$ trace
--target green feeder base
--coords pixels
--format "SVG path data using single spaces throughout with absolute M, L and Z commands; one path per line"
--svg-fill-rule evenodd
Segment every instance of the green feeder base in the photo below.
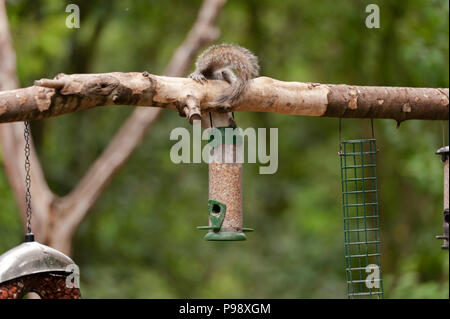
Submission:
M 205 235 L 204 239 L 208 241 L 242 241 L 246 240 L 246 237 L 244 233 L 240 232 L 224 232 L 220 231 L 218 232 L 209 232 Z

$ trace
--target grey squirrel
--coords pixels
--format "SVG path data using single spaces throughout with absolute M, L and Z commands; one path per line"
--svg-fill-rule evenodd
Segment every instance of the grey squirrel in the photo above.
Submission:
M 198 82 L 202 83 L 208 80 L 224 80 L 231 85 L 230 89 L 225 92 L 214 104 L 229 106 L 238 101 L 247 86 L 249 80 L 258 76 L 259 70 L 258 59 L 253 53 L 246 49 L 237 45 L 229 44 L 222 44 L 218 45 L 214 45 L 205 50 L 198 58 L 196 64 L 196 70 L 188 76 Z

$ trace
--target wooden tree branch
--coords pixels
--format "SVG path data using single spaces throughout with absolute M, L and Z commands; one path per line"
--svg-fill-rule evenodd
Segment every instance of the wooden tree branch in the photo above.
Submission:
M 85 175 L 69 194 L 62 198 L 57 200 L 54 205 L 64 216 L 65 223 L 60 227 L 55 227 L 54 232 L 61 234 L 54 238 L 59 238 L 73 234 L 84 217 L 114 176 L 126 162 L 134 150 L 139 145 L 154 122 L 158 119 L 162 109 L 158 108 L 137 108 L 130 116 L 112 139 L 106 148 L 89 169 Z M 183 76 L 191 65 L 199 50 L 204 46 L 218 39 L 219 33 L 216 24 L 218 16 L 227 0 L 205 0 L 200 8 L 198 16 L 185 40 L 175 52 L 166 69 L 165 74 L 172 76 Z M 66 251 L 70 248 L 64 247 Z
M 88 74 L 60 75 L 53 79 L 43 79 L 30 88 L 0 92 L 0 122 L 8 122 L 49 117 L 103 105 L 122 105 L 153 106 L 158 108 L 137 107 L 104 151 L 73 190 L 63 198 L 57 198 L 48 188 L 36 155 L 32 159 L 32 178 L 35 219 L 44 221 L 38 231 L 49 235 L 42 241 L 69 254 L 72 236 L 80 222 L 112 178 L 143 139 L 147 131 L 157 118 L 163 108 L 176 109 L 182 114 L 192 117 L 202 112 L 215 111 L 256 111 L 315 116 L 391 118 L 400 121 L 411 119 L 448 119 L 448 89 L 377 87 L 367 87 L 291 82 L 285 82 L 263 77 L 253 80 L 240 102 L 228 108 L 212 104 L 228 86 L 220 81 L 210 81 L 204 85 L 182 78 L 156 76 L 145 73 L 110 73 L 106 74 Z M 184 42 L 175 53 L 165 73 L 170 76 L 184 76 L 197 52 L 206 44 L 217 39 L 218 31 L 215 22 L 226 0 L 205 0 L 194 25 Z M 22 127 L 17 123 L 0 125 L 5 166 L 18 202 L 23 202 L 24 187 L 23 182 L 23 144 Z M 14 56 L 6 52 L 7 60 L 2 53 L 13 50 L 4 46 L 0 27 L 0 82 L 10 83 L 15 76 Z M 12 85 L 4 85 L 1 90 L 10 90 L 17 87 L 17 81 Z
M 402 121 L 411 119 L 442 120 L 448 119 L 449 94 L 448 89 L 392 87 L 379 87 L 319 84 L 315 83 L 285 82 L 265 77 L 260 77 L 252 80 L 242 98 L 237 104 L 226 108 L 222 105 L 214 105 L 214 101 L 218 99 L 228 85 L 223 81 L 209 81 L 205 84 L 200 84 L 190 79 L 151 75 L 147 73 L 122 73 L 58 75 L 54 80 L 45 79 L 37 81 L 35 86 L 23 89 L 0 92 L 0 122 L 37 119 L 73 112 L 98 106 L 121 105 L 152 106 L 179 110 L 183 114 L 195 106 L 200 108 L 202 112 L 208 111 L 243 111 L 283 113 L 295 115 L 362 118 L 384 118 Z

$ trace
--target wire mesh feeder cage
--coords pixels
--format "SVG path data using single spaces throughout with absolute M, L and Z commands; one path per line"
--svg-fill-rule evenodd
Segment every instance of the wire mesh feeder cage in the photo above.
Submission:
M 81 298 L 78 280 L 78 268 L 70 258 L 64 254 L 50 247 L 41 244 L 33 240 L 31 240 L 11 249 L 0 256 L 0 299 L 21 299 L 28 293 L 32 292 L 36 293 L 43 299 L 77 299 Z
M 376 161 L 377 148 L 375 139 L 340 141 L 340 158 L 343 212 L 344 218 L 345 264 L 347 283 L 347 298 L 383 298 L 383 285 L 381 273 L 380 223 L 378 201 L 378 195 Z

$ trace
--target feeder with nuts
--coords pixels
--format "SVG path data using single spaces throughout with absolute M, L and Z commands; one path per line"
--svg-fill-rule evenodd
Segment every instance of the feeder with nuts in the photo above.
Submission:
M 0 299 L 19 299 L 24 297 L 28 293 L 32 292 L 36 293 L 43 299 L 77 299 L 81 298 L 79 287 L 79 272 L 78 268 L 70 258 L 57 250 L 39 243 L 34 240 L 34 235 L 31 231 L 31 219 L 32 215 L 31 194 L 31 176 L 30 172 L 31 168 L 30 159 L 30 129 L 29 122 L 25 122 L 24 132 L 25 142 L 25 152 L 26 220 L 27 231 L 25 235 L 25 242 L 18 246 L 9 250 L 0 256 Z
M 205 229 L 209 231 L 205 236 L 205 240 L 212 241 L 241 241 L 246 240 L 246 236 L 243 232 L 253 231 L 253 229 L 243 227 L 242 208 L 242 163 L 239 161 L 238 150 L 241 144 L 241 136 L 236 134 L 234 121 L 229 113 L 218 114 L 210 115 L 209 126 L 211 130 L 211 134 L 210 143 L 213 148 L 209 164 L 209 198 L 208 205 L 209 225 L 196 227 L 199 229 Z
M 36 293 L 43 299 L 77 299 L 81 298 L 78 282 L 78 268 L 70 258 L 57 250 L 34 241 L 32 234 L 27 234 L 26 241 L 20 245 L 11 249 L 0 256 L 0 299 L 21 299 L 28 293 L 32 292 Z
M 442 249 L 447 250 L 449 249 L 449 146 L 446 146 L 439 149 L 436 153 L 437 154 L 442 156 L 441 160 L 444 165 L 444 200 L 443 223 L 443 230 L 444 234 L 436 237 L 437 239 L 441 239 L 444 241 L 441 247 Z

